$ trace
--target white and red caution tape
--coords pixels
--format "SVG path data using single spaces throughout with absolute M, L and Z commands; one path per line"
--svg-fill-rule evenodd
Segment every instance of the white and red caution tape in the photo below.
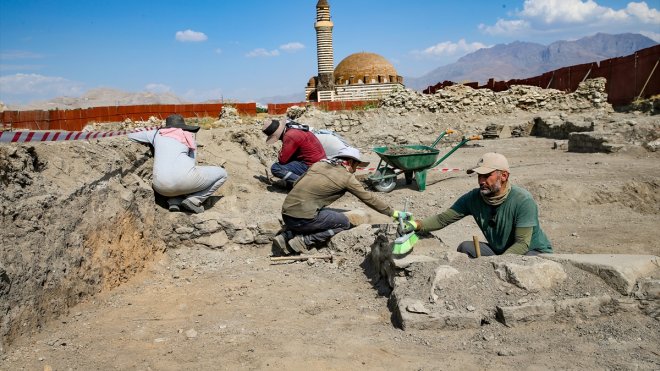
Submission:
M 159 128 L 157 127 L 150 128 L 139 128 L 134 130 L 128 131 L 96 132 L 68 131 L 4 131 L 0 132 L 0 143 L 16 143 L 35 142 L 58 141 L 63 141 L 84 140 L 106 138 L 125 135 L 136 132 L 154 130 Z

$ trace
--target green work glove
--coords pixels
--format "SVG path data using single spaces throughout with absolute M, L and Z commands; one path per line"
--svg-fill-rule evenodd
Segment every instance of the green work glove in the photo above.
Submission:
M 393 211 L 392 217 L 397 223 L 400 215 L 401 219 L 405 221 L 410 220 L 413 218 L 412 213 L 403 211 L 395 210 Z
M 403 228 L 399 227 L 398 229 L 400 234 L 407 234 L 418 230 L 419 226 L 419 224 L 413 220 L 411 218 L 410 220 L 404 221 L 403 224 Z

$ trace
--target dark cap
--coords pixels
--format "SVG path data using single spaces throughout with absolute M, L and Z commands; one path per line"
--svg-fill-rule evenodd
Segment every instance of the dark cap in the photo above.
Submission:
M 166 123 L 165 127 L 170 128 L 179 128 L 191 132 L 196 133 L 201 128 L 198 126 L 192 126 L 186 125 L 183 117 L 177 114 L 173 114 L 166 118 Z

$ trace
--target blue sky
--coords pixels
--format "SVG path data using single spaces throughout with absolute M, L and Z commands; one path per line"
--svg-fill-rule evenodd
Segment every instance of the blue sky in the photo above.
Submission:
M 169 92 L 192 102 L 219 99 L 241 102 L 258 101 L 261 97 L 302 93 L 308 80 L 317 73 L 315 22 L 317 0 L 182 0 L 147 1 L 143 0 L 0 0 L 0 102 L 15 105 L 62 96 L 79 96 L 92 88 L 107 87 L 130 92 L 150 91 Z M 333 36 L 335 65 L 352 53 L 364 51 L 383 55 L 403 77 L 418 77 L 480 48 L 516 41 L 538 42 L 545 45 L 558 40 L 571 40 L 601 32 L 613 34 L 626 32 L 641 33 L 660 43 L 660 0 L 641 2 L 594 0 L 490 0 L 456 1 L 424 0 L 328 0 L 334 25 Z

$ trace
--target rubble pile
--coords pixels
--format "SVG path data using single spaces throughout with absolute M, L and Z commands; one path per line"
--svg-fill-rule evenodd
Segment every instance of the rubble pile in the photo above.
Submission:
M 128 118 L 121 122 L 92 122 L 87 125 L 81 130 L 85 132 L 108 131 L 128 131 L 140 128 L 152 128 L 164 126 L 165 120 L 151 115 L 147 121 L 139 121 L 141 120 L 134 121 Z
M 308 108 L 295 105 L 288 108 L 287 107 L 286 115 L 289 119 L 294 120 L 302 116 L 307 110 L 307 109 Z M 310 109 L 312 108 L 311 106 Z
M 573 93 L 568 94 L 554 89 L 544 89 L 532 86 L 514 85 L 505 91 L 497 92 L 487 89 L 476 89 L 463 85 L 454 85 L 438 91 L 433 95 L 419 93 L 409 89 L 395 91 L 382 101 L 381 106 L 390 112 L 401 114 L 412 111 L 424 111 L 444 113 L 453 113 L 468 112 L 486 114 L 496 114 L 511 113 L 518 110 L 534 112 L 541 110 L 547 110 L 577 112 L 595 109 L 613 110 L 607 102 L 607 97 L 604 78 L 596 78 L 580 83 L 578 89 Z
M 241 124 L 242 121 L 238 113 L 238 110 L 234 107 L 226 105 L 223 105 L 219 116 L 220 126 L 227 126 L 235 124 Z
M 322 129 L 330 129 L 336 132 L 350 132 L 355 130 L 357 126 L 362 125 L 364 114 L 360 115 L 360 111 L 350 111 L 338 113 L 328 112 L 322 111 L 313 106 L 302 107 L 298 106 L 292 106 L 287 109 L 286 116 L 290 119 L 309 125 L 312 127 Z

